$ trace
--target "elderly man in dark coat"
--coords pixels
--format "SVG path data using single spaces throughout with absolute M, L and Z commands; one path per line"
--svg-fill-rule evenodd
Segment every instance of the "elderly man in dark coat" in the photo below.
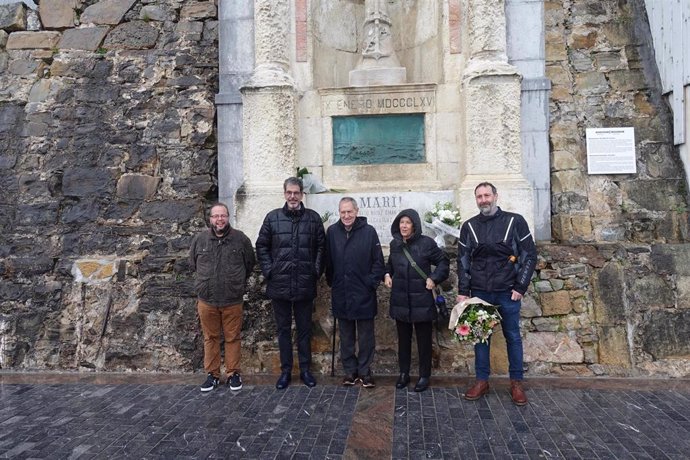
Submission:
M 339 207 L 340 220 L 328 228 L 327 235 L 326 262 L 326 277 L 328 285 L 332 288 L 332 311 L 339 324 L 340 336 L 340 353 L 345 375 L 343 382 L 345 386 L 354 385 L 359 380 L 364 388 L 373 388 L 375 384 L 371 372 L 371 366 L 375 351 L 374 323 L 377 312 L 377 303 L 376 290 L 383 277 L 384 271 L 384 260 L 378 236 L 373 226 L 367 224 L 367 218 L 358 216 L 358 207 L 354 198 L 345 197 L 340 200 Z M 356 341 L 359 349 L 357 354 L 355 348 Z

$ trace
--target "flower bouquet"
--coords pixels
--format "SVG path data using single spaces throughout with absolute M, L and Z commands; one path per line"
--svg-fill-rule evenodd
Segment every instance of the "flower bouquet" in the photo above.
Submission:
M 459 226 L 461 222 L 460 211 L 450 202 L 436 202 L 432 209 L 425 213 L 423 223 L 424 227 L 430 229 L 436 237 L 435 240 L 439 247 L 443 248 L 446 244 L 445 237 L 448 236 L 455 239 L 459 238 L 460 232 Z
M 500 323 L 501 317 L 496 306 L 490 304 L 476 297 L 465 300 L 454 307 L 450 317 L 449 326 L 455 339 L 461 342 L 471 342 L 472 344 L 483 343 L 487 343 L 495 327 Z
M 461 221 L 460 211 L 450 202 L 436 202 L 431 210 L 427 211 L 424 216 L 426 222 L 431 223 L 436 219 L 447 225 L 454 227 L 458 227 Z

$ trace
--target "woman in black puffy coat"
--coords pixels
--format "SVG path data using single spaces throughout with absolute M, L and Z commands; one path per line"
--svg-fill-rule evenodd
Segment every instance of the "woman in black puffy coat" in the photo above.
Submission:
M 400 374 L 395 387 L 401 389 L 406 387 L 410 380 L 411 346 L 413 328 L 415 332 L 419 358 L 419 379 L 413 390 L 420 392 L 428 389 L 431 372 L 433 322 L 437 316 L 433 288 L 448 278 L 449 272 L 449 259 L 432 238 L 422 235 L 422 224 L 418 213 L 412 209 L 405 209 L 398 214 L 391 227 L 393 239 L 390 244 L 390 254 L 388 259 L 384 281 L 387 287 L 392 288 L 390 300 L 390 315 L 396 322 L 398 337 L 398 355 Z M 403 250 L 408 250 L 409 255 L 425 277 L 414 268 Z

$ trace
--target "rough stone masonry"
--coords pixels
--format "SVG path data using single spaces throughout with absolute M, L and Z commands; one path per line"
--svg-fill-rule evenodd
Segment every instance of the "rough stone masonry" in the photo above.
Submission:
M 186 255 L 191 235 L 205 226 L 205 210 L 217 197 L 216 127 L 214 102 L 218 78 L 217 3 L 210 1 L 168 0 L 120 1 L 41 0 L 35 10 L 20 2 L 0 6 L 0 368 L 16 370 L 33 369 L 118 371 L 195 371 L 201 368 L 202 346 Z M 546 72 L 552 82 L 550 126 L 553 242 L 540 244 L 540 261 L 531 292 L 522 309 L 527 375 L 646 375 L 686 377 L 690 375 L 690 254 L 688 239 L 687 185 L 671 139 L 671 123 L 651 54 L 649 32 L 641 0 L 546 0 Z M 638 174 L 634 176 L 588 176 L 584 164 L 586 126 L 635 126 L 638 143 Z M 245 372 L 277 372 L 278 362 L 270 305 L 263 295 L 259 273 L 251 278 L 243 332 Z M 434 373 L 472 374 L 472 349 L 454 343 L 442 329 L 435 352 Z M 316 370 L 326 372 L 330 365 L 330 292 L 323 284 L 313 327 Z M 394 324 L 387 317 L 387 290 L 380 288 L 377 373 L 396 372 Z M 507 370 L 500 333 L 495 336 L 494 371 Z M 444 289 L 454 288 L 454 275 Z

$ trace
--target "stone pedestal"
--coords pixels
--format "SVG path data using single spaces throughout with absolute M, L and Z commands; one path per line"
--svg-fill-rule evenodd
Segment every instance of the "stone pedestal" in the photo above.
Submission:
M 534 200 L 532 187 L 524 176 L 520 132 L 520 77 L 515 68 L 506 63 L 476 60 L 468 65 L 463 84 L 466 116 L 465 123 L 465 137 L 467 141 L 467 148 L 463 168 L 466 173 L 460 187 L 460 209 L 463 216 L 472 216 L 478 212 L 474 198 L 474 189 L 480 182 L 489 181 L 497 187 L 499 194 L 499 205 L 505 209 L 522 214 L 534 230 Z
M 393 68 L 376 68 L 358 69 L 352 70 L 349 74 L 349 81 L 351 86 L 367 86 L 390 85 L 395 85 L 404 84 L 406 81 L 406 69 L 403 67 L 397 67 Z
M 297 95 L 293 87 L 244 88 L 244 129 L 243 133 L 244 155 L 244 185 L 238 192 L 236 198 L 237 226 L 244 231 L 254 241 L 266 213 L 272 209 L 282 206 L 284 202 L 282 185 L 285 179 L 296 174 L 296 113 Z

